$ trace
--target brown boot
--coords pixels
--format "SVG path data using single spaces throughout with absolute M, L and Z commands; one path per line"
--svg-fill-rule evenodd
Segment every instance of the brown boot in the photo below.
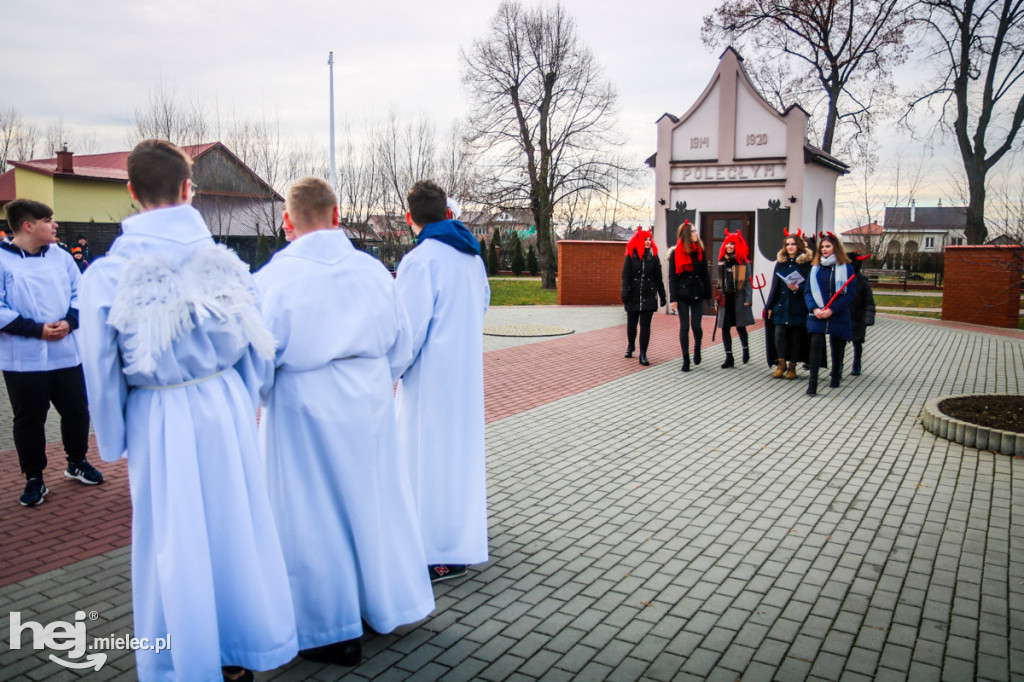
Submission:
M 796 368 L 796 364 L 797 363 L 793 362 L 788 363 L 788 368 L 785 374 L 785 379 L 797 379 Z
M 773 378 L 782 378 L 786 368 L 786 363 L 784 359 L 777 359 L 777 366 L 773 373 Z

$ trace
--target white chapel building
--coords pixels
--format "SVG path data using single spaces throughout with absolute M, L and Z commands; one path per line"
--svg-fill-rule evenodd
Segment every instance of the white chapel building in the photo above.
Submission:
M 760 95 L 743 68 L 741 56 L 732 47 L 726 49 L 710 82 L 688 111 L 679 117 L 666 113 L 657 122 L 657 153 L 647 161 L 655 170 L 655 238 L 661 254 L 676 244 L 678 226 L 686 219 L 699 227 L 714 282 L 719 250 L 726 231 L 741 230 L 751 249 L 754 278 L 767 283 L 763 293 L 767 296 L 776 256 L 784 241 L 783 229 L 802 230 L 806 236 L 834 230 L 836 181 L 849 170 L 847 165 L 807 142 L 808 113 L 795 104 L 780 113 Z M 755 318 L 762 311 L 761 297 L 754 295 Z

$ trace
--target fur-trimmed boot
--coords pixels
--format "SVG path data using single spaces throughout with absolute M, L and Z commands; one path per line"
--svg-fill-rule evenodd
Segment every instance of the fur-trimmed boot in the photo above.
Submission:
M 776 363 L 777 365 L 772 375 L 774 379 L 782 378 L 786 370 L 786 364 L 785 359 L 779 358 Z

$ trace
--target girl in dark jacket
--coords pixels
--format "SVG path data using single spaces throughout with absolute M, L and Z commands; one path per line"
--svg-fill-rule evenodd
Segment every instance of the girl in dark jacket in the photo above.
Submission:
M 650 327 L 653 314 L 659 307 L 666 304 L 666 297 L 661 266 L 652 232 L 638 227 L 636 234 L 628 242 L 621 277 L 621 296 L 627 315 L 627 336 L 628 344 L 625 357 L 631 358 L 635 349 L 638 322 L 640 329 L 639 364 L 646 366 L 650 364 L 646 356 L 650 335 Z
M 678 313 L 680 327 L 679 336 L 683 359 L 682 372 L 690 371 L 689 335 L 691 328 L 694 338 L 693 364 L 698 366 L 701 362 L 702 318 L 704 302 L 711 299 L 711 286 L 707 264 L 704 258 L 704 246 L 697 232 L 697 228 L 687 220 L 679 228 L 676 245 L 669 263 L 669 294 L 672 310 Z
M 801 231 L 790 235 L 787 229 L 783 248 L 778 253 L 770 291 L 765 304 L 766 311 L 765 315 L 773 326 L 774 346 L 777 357 L 773 378 L 796 379 L 796 365 L 807 357 L 807 337 L 806 326 L 808 313 L 801 283 L 789 283 L 783 278 L 790 277 L 797 272 L 806 281 L 810 274 L 813 252 L 805 246 Z
M 816 395 L 818 374 L 824 351 L 825 335 L 829 336 L 832 366 L 830 387 L 839 387 L 846 342 L 852 339 L 850 307 L 856 292 L 853 269 L 840 241 L 829 231 L 820 236 L 810 274 L 806 282 L 801 285 L 808 310 L 807 328 L 810 339 L 810 374 L 807 395 Z
M 870 255 L 861 255 L 855 251 L 849 254 L 854 270 L 857 275 L 855 280 L 856 286 L 856 293 L 850 309 L 852 330 L 852 342 L 854 353 L 854 357 L 851 370 L 851 376 L 860 376 L 862 367 L 862 350 L 866 335 L 866 327 L 874 325 L 876 309 L 871 286 L 868 277 L 862 273 L 862 262 L 870 257 Z
M 732 348 L 731 328 L 736 327 L 742 348 L 742 361 L 745 365 L 749 360 L 748 336 L 745 328 L 753 324 L 751 275 L 749 267 L 749 249 L 739 230 L 731 234 L 726 230 L 725 239 L 720 250 L 718 268 L 718 279 L 719 291 L 723 299 L 718 308 L 717 321 L 722 330 L 722 338 L 727 357 L 721 369 L 734 367 Z

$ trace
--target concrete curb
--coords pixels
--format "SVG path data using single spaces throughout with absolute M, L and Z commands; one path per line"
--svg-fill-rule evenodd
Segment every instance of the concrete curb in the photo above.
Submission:
M 956 419 L 945 414 L 938 408 L 941 402 L 948 399 L 979 396 L 993 394 L 962 394 L 937 397 L 927 401 L 922 409 L 921 422 L 925 430 L 939 437 L 980 450 L 989 450 L 1012 456 L 1024 456 L 1024 434 L 991 428 Z

